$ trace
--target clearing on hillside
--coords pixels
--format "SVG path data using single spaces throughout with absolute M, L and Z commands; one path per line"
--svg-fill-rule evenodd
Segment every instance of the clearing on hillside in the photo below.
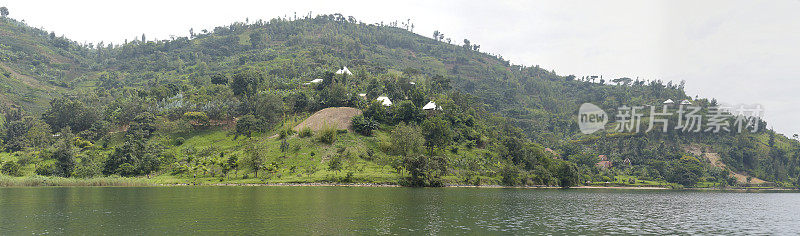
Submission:
M 723 163 L 719 154 L 715 153 L 707 152 L 711 150 L 703 150 L 703 148 L 697 145 L 691 145 L 685 148 L 685 150 L 697 156 L 701 156 L 708 160 L 712 165 L 718 168 L 729 171 L 731 176 L 737 179 L 738 182 L 744 184 L 763 184 L 768 182 L 757 178 L 748 176 L 748 175 L 732 171 Z M 748 177 L 750 177 L 750 181 L 748 181 Z
M 333 108 L 328 108 L 318 111 L 298 125 L 294 127 L 294 130 L 298 131 L 306 127 L 310 128 L 314 131 L 318 131 L 328 126 L 332 126 L 337 129 L 340 130 L 350 129 L 351 122 L 353 117 L 362 114 L 361 110 L 355 108 L 345 107 L 337 107 Z

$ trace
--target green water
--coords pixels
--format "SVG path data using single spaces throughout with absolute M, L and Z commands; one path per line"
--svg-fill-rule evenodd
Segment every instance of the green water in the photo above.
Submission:
M 349 187 L 142 187 L 138 188 L 92 187 L 47 187 L 43 188 L 0 188 L 0 235 L 63 234 L 151 235 L 288 234 L 314 235 L 347 234 L 610 234 L 795 234 L 800 231 L 800 193 L 740 193 L 707 191 L 580 190 L 444 188 L 437 189 Z

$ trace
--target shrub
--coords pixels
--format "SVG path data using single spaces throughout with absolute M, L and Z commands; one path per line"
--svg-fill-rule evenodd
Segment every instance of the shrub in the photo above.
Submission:
M 304 127 L 306 128 L 301 129 L 299 133 L 299 137 L 301 138 L 305 138 L 313 136 L 313 131 L 308 127 Z
M 279 133 L 279 139 L 284 139 L 294 134 L 296 132 L 293 129 L 289 128 L 284 128 L 286 129 L 282 129 Z
M 179 137 L 175 139 L 175 146 L 180 146 L 184 144 L 185 142 L 185 138 L 181 137 Z
M 39 175 L 44 176 L 48 176 L 53 175 L 54 171 L 54 166 L 52 163 L 48 163 L 46 164 L 37 164 L 35 171 L 36 174 Z
M 321 129 L 317 137 L 317 141 L 322 143 L 329 144 L 329 145 L 335 142 L 337 138 L 338 134 L 337 130 L 333 127 L 328 127 Z
M 339 171 L 341 170 L 343 166 L 342 161 L 342 157 L 338 155 L 337 155 L 332 158 L 331 159 L 328 164 L 329 168 L 329 170 L 334 171 Z
M 358 116 L 353 117 L 352 121 L 352 125 L 351 125 L 354 131 L 362 135 L 367 136 L 371 136 L 373 132 L 373 130 L 375 130 L 379 127 L 379 123 L 374 120 L 370 118 L 367 118 L 362 115 L 358 115 Z
M 6 161 L 8 162 L 3 163 L 1 167 L 0 168 L 0 172 L 1 172 L 6 175 L 15 176 L 21 176 L 20 167 L 16 162 L 10 161 Z

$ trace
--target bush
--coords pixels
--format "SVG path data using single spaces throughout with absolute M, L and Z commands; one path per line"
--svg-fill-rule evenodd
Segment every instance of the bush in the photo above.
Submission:
M 35 171 L 36 174 L 38 175 L 45 176 L 49 176 L 53 175 L 55 166 L 51 163 L 46 163 L 48 164 L 37 164 Z
M 367 118 L 362 115 L 358 115 L 358 116 L 353 117 L 352 121 L 352 125 L 351 125 L 354 131 L 362 135 L 367 136 L 371 136 L 373 132 L 373 130 L 375 130 L 379 127 L 379 123 L 374 120 L 370 118 Z
M 338 155 L 337 155 L 330 159 L 330 160 L 328 164 L 329 168 L 329 170 L 334 171 L 339 171 L 342 169 L 343 165 L 342 161 L 342 157 Z
M 333 143 L 337 140 L 338 131 L 333 127 L 326 127 L 321 130 L 318 135 L 317 140 L 317 141 L 322 143 L 329 144 L 329 145 Z
M 304 127 L 306 128 L 301 129 L 299 133 L 299 137 L 301 138 L 305 138 L 313 136 L 313 131 L 308 127 Z
M 289 128 L 284 128 L 286 129 L 282 129 L 279 133 L 279 139 L 284 139 L 296 133 L 295 132 L 293 129 Z
M 180 146 L 184 144 L 185 142 L 185 138 L 181 137 L 179 137 L 175 139 L 175 146 Z
M 21 176 L 20 166 L 16 162 L 10 161 L 6 161 L 8 162 L 3 163 L 1 167 L 0 168 L 0 172 L 1 172 L 6 175 L 15 176 Z

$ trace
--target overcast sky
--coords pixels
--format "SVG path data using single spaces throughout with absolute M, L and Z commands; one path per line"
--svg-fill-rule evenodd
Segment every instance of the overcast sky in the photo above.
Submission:
M 187 1 L 143 0 L 116 2 L 101 0 L 79 1 L 0 0 L 0 4 L 8 7 L 12 17 L 81 42 L 120 42 L 146 34 L 149 39 L 166 39 L 171 35 L 186 36 L 191 27 L 197 32 L 238 21 L 262 19 L 296 15 L 339 13 L 370 23 L 410 19 L 415 25 L 415 32 L 430 38 L 434 30 L 439 30 L 456 42 L 462 42 L 464 38 L 481 45 L 482 51 L 501 55 L 515 64 L 540 66 L 564 75 L 602 75 L 607 79 L 622 77 L 686 81 L 688 95 L 714 98 L 729 104 L 764 104 L 769 125 L 786 135 L 800 133 L 800 123 L 796 122 L 800 114 L 800 62 L 800 0 L 743 1 L 548 1 L 394 1 L 383 3 L 376 1 L 307 1 L 299 0 L 274 2 L 262 1 Z

